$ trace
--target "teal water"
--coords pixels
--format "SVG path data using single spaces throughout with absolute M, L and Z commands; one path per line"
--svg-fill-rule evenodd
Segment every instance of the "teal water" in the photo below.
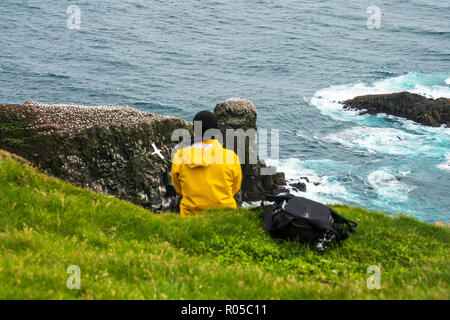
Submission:
M 401 119 L 384 116 L 358 116 L 351 112 L 343 112 L 338 102 L 361 94 L 392 92 L 406 90 L 434 97 L 450 97 L 450 2 L 441 0 L 381 1 L 266 1 L 262 0 L 222 1 L 199 0 L 173 1 L 138 0 L 70 1 L 2 0 L 0 7 L 0 103 L 23 103 L 26 99 L 49 103 L 100 104 L 129 105 L 142 110 L 179 116 L 189 120 L 201 109 L 213 109 L 216 103 L 230 97 L 240 97 L 252 100 L 259 109 L 258 122 L 259 128 L 280 129 L 280 161 L 270 160 L 291 178 L 309 176 L 307 197 L 330 203 L 341 202 L 394 213 L 401 211 L 427 221 L 450 221 L 450 129 L 425 127 Z M 79 31 L 66 28 L 67 7 L 76 4 L 81 8 L 81 23 Z M 382 13 L 380 29 L 367 29 L 367 7 L 373 4 L 379 6 Z

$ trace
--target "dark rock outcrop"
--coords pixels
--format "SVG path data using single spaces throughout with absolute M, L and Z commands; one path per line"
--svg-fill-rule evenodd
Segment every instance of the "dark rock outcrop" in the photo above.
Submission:
M 306 184 L 302 182 L 298 182 L 294 183 L 290 184 L 290 185 L 294 191 L 299 192 L 306 192 Z
M 288 192 L 284 187 L 286 184 L 284 173 L 280 172 L 277 173 L 275 167 L 268 167 L 258 156 L 256 148 L 256 143 L 251 143 L 252 137 L 249 135 L 245 142 L 245 156 L 241 156 L 237 149 L 238 142 L 236 138 L 231 149 L 225 133 L 227 129 L 237 130 L 240 129 L 248 133 L 253 129 L 256 134 L 257 128 L 256 124 L 257 118 L 257 111 L 254 105 L 248 100 L 236 98 L 230 98 L 224 102 L 217 104 L 214 110 L 214 113 L 219 123 L 223 123 L 224 141 L 224 146 L 233 150 L 239 155 L 241 160 L 243 173 L 242 195 L 243 201 L 257 201 L 263 199 L 262 193 L 275 193 Z M 256 163 L 252 163 L 252 159 L 256 159 Z M 263 171 L 270 174 L 261 174 Z
M 172 132 L 176 129 L 185 129 L 192 132 L 192 125 L 184 120 L 152 113 L 143 112 L 127 107 L 116 107 L 106 106 L 96 107 L 65 105 L 49 105 L 27 102 L 22 105 L 0 105 L 0 148 L 21 156 L 50 174 L 76 185 L 88 188 L 100 193 L 112 195 L 155 211 L 176 211 L 179 200 L 172 187 L 170 175 L 172 150 L 180 141 L 171 141 Z M 257 167 L 262 164 L 259 161 L 255 168 L 244 165 L 243 200 L 250 201 L 257 198 L 256 191 L 263 190 L 271 192 L 277 186 L 282 183 L 281 174 L 261 177 Z M 242 123 L 256 125 L 256 109 L 251 112 L 234 104 L 231 110 L 216 108 L 219 116 L 230 126 L 238 126 L 237 118 L 244 119 Z M 163 159 L 154 151 L 153 143 L 161 152 Z
M 425 97 L 420 95 L 407 92 L 401 92 L 397 93 L 359 96 L 343 102 L 345 109 L 355 109 L 362 110 L 360 114 L 370 113 L 371 114 L 383 113 L 412 120 L 424 125 L 437 127 L 443 125 L 450 126 L 450 99 L 444 98 L 434 99 Z

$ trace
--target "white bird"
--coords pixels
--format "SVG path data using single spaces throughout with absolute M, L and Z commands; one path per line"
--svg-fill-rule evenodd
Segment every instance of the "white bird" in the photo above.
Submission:
M 405 176 L 413 171 L 402 171 L 398 170 L 397 172 L 403 175 L 404 176 Z
M 164 157 L 161 152 L 156 146 L 153 142 L 152 144 L 152 148 L 153 147 L 155 151 L 152 154 L 152 155 L 157 154 L 160 158 L 164 160 Z

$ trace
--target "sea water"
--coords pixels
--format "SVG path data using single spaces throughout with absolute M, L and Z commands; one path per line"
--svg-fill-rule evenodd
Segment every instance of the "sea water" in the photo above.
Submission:
M 328 203 L 346 203 L 389 213 L 403 212 L 427 221 L 450 221 L 450 129 L 425 127 L 406 120 L 384 115 L 364 115 L 342 110 L 342 101 L 363 94 L 409 91 L 432 97 L 450 97 L 450 2 L 443 0 L 375 1 L 211 0 L 159 1 L 153 0 L 99 1 L 1 0 L 0 8 L 0 103 L 22 103 L 26 100 L 55 103 L 130 105 L 141 110 L 178 116 L 190 120 L 198 110 L 214 108 L 215 104 L 233 96 L 252 100 L 258 108 L 258 128 L 280 129 L 280 157 L 268 160 L 291 179 L 308 176 L 306 197 Z

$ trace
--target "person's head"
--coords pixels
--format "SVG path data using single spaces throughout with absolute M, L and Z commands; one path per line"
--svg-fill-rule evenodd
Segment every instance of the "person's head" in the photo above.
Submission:
M 219 130 L 219 126 L 217 121 L 213 113 L 209 111 L 205 110 L 198 112 L 194 117 L 193 122 L 195 126 L 196 121 L 197 122 L 201 122 L 202 134 L 202 139 L 204 136 L 206 131 L 210 129 L 214 129 Z

